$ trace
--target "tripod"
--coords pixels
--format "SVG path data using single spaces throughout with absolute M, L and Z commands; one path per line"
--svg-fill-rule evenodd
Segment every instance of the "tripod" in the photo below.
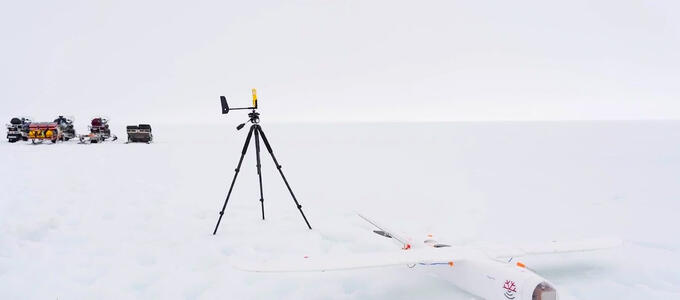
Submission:
M 252 123 L 246 138 L 237 167 L 226 198 L 221 211 L 219 213 L 219 217 L 213 233 L 215 235 L 219 226 L 231 194 L 238 175 L 245 155 L 247 151 L 252 136 L 254 135 L 255 139 L 255 143 L 257 167 L 257 172 L 259 180 L 259 187 L 262 219 L 265 220 L 264 203 L 261 169 L 260 148 L 260 137 L 261 137 L 279 172 L 296 206 L 309 229 L 312 229 L 305 215 L 284 174 L 282 171 L 282 167 L 278 162 L 268 141 L 259 123 L 259 114 L 253 109 L 248 115 L 250 119 L 248 122 Z M 236 130 L 239 130 L 245 126 L 245 123 L 238 125 Z

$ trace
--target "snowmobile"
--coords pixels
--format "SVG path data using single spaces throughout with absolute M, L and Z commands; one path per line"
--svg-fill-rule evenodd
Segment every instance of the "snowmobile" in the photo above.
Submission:
M 128 138 L 126 144 L 136 142 L 146 143 L 148 144 L 152 142 L 153 138 L 151 126 L 148 124 L 140 124 L 138 125 L 133 125 L 127 126 L 127 132 Z
M 53 122 L 40 122 L 36 123 L 29 123 L 28 139 L 30 139 L 33 144 L 40 143 L 46 140 L 50 140 L 53 144 L 60 140 L 63 140 L 63 134 L 60 128 L 57 123 Z
M 114 141 L 117 140 L 117 136 L 112 135 L 108 124 L 108 119 L 101 117 L 96 117 L 92 119 L 90 126 L 89 124 L 90 133 L 86 135 L 80 135 L 79 137 L 80 143 L 100 143 L 110 138 Z
M 15 117 L 10 120 L 10 124 L 7 124 L 7 138 L 10 143 L 14 143 L 20 140 L 25 141 L 29 140 L 28 139 L 29 125 L 32 121 L 30 119 L 23 117 Z
M 76 134 L 73 123 L 73 120 L 60 115 L 57 119 L 54 120 L 54 123 L 58 123 L 56 124 L 60 127 L 62 134 L 62 138 L 61 136 L 62 141 L 67 141 L 69 140 L 77 137 Z

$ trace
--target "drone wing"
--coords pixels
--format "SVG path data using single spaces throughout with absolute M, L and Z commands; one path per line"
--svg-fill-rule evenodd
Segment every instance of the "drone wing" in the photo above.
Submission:
M 487 248 L 487 253 L 496 258 L 518 257 L 532 255 L 554 254 L 561 253 L 581 252 L 599 250 L 617 247 L 622 245 L 623 243 L 620 239 L 610 238 L 597 238 L 595 239 L 589 239 L 570 241 L 561 241 L 555 240 L 550 242 L 532 243 L 512 247 L 492 248 Z
M 430 265 L 448 265 L 453 266 L 454 258 L 452 254 L 433 251 L 393 251 L 395 252 L 355 254 L 333 255 L 314 255 L 291 257 L 280 257 L 275 260 L 266 261 L 236 260 L 232 259 L 231 265 L 235 268 L 243 271 L 256 272 L 319 272 L 349 270 L 397 266 Z
M 397 243 L 401 246 L 403 250 L 407 250 L 411 249 L 411 245 L 408 239 L 402 236 L 382 225 L 380 225 L 376 222 L 361 214 L 357 213 L 358 216 L 378 229 L 372 231 L 377 234 L 391 239 Z

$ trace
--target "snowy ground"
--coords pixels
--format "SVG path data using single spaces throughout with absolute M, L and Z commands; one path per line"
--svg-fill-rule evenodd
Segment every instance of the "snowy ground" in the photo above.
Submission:
M 218 125 L 154 126 L 157 142 L 151 145 L 114 143 L 98 145 L 59 144 L 40 145 L 0 143 L 0 165 L 3 169 L 0 203 L 0 299 L 426 299 L 468 299 L 473 298 L 444 281 L 407 267 L 345 272 L 278 274 L 243 273 L 230 267 L 228 259 L 267 257 L 286 254 L 373 252 L 395 249 L 392 243 L 373 234 L 352 212 L 358 210 L 416 238 L 433 233 L 441 242 L 458 243 L 548 241 L 556 238 L 619 237 L 627 242 L 618 250 L 526 258 L 522 261 L 556 284 L 563 299 L 668 299 L 680 297 L 680 171 L 680 122 L 614 122 L 363 124 L 262 124 L 314 230 L 307 230 L 268 156 L 263 161 L 267 221 L 261 222 L 253 148 L 249 152 L 218 234 L 211 235 L 246 134 L 227 121 Z

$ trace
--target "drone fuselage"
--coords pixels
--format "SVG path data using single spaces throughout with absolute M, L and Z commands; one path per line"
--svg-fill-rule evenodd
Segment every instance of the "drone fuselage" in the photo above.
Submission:
M 513 263 L 496 260 L 479 254 L 480 252 L 462 248 L 453 247 L 446 249 L 432 249 L 436 251 L 452 251 L 460 256 L 461 252 L 467 252 L 464 256 L 469 258 L 460 259 L 446 263 L 439 263 L 431 266 L 434 273 L 438 276 L 450 282 L 459 288 L 475 296 L 489 300 L 557 300 L 557 292 L 552 284 L 547 280 L 526 267 L 521 263 Z

